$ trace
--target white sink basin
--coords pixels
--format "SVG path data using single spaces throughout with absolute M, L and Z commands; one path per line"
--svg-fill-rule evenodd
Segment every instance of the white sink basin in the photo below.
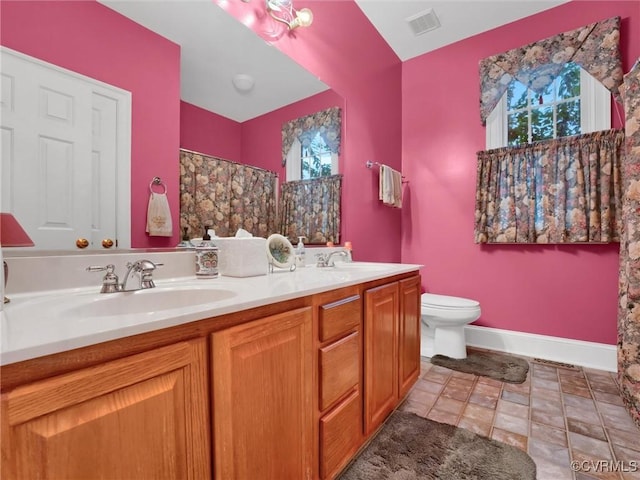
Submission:
M 89 302 L 75 305 L 64 310 L 66 314 L 88 317 L 95 316 L 107 316 L 151 313 L 209 304 L 234 297 L 236 293 L 230 290 L 216 288 L 196 287 L 174 287 L 172 288 L 157 288 L 100 295 Z

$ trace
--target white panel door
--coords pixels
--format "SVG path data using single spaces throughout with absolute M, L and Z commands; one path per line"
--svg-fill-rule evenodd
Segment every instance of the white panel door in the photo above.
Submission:
M 118 99 L 93 91 L 92 96 L 92 145 L 91 164 L 92 178 L 91 187 L 92 197 L 91 201 L 92 209 L 91 216 L 92 244 L 101 243 L 101 239 L 109 238 L 115 241 L 117 228 L 115 215 L 109 214 L 116 205 L 115 201 L 117 197 L 116 166 L 117 160 L 117 119 Z
M 2 122 L 2 211 L 11 211 L 28 232 L 39 249 L 74 249 L 77 238 L 86 238 L 90 243 L 90 248 L 102 248 L 102 239 L 107 238 L 117 241 L 116 177 L 118 157 L 124 150 L 119 146 L 118 123 L 119 103 L 129 101 L 128 112 L 130 117 L 130 95 L 122 95 L 96 84 L 93 80 L 22 55 L 15 55 L 7 49 L 2 49 Z

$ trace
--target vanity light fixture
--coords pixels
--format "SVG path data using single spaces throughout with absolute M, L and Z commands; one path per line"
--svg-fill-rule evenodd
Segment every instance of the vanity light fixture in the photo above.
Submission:
M 298 27 L 307 27 L 311 25 L 313 20 L 313 12 L 308 8 L 303 8 L 297 11 L 293 6 L 293 0 L 266 0 L 266 8 L 271 17 L 280 22 L 288 26 L 289 30 L 292 30 Z
M 32 240 L 13 215 L 9 213 L 0 213 L 0 247 L 22 247 L 35 246 Z M 4 283 L 6 288 L 6 284 L 8 276 L 8 264 L 3 260 L 4 276 Z M 8 303 L 9 299 L 4 297 L 3 303 Z

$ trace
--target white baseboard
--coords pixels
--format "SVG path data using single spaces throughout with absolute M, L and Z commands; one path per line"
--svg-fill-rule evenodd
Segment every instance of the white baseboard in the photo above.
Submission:
M 465 329 L 466 342 L 468 346 L 499 351 L 571 364 L 579 366 L 613 372 L 617 372 L 617 345 L 612 345 L 534 334 L 491 328 L 472 325 L 467 325 Z

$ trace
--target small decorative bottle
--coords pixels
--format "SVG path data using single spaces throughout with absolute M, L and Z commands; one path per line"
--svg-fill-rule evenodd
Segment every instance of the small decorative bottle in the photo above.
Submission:
M 205 232 L 202 239 L 202 242 L 196 245 L 196 277 L 205 279 L 210 278 L 216 278 L 218 275 L 218 248 L 211 240 L 211 238 L 208 232 L 209 227 L 205 225 Z
M 295 261 L 296 267 L 304 267 L 306 263 L 305 254 L 305 246 L 303 242 L 304 236 L 298 236 L 298 243 L 295 249 Z

